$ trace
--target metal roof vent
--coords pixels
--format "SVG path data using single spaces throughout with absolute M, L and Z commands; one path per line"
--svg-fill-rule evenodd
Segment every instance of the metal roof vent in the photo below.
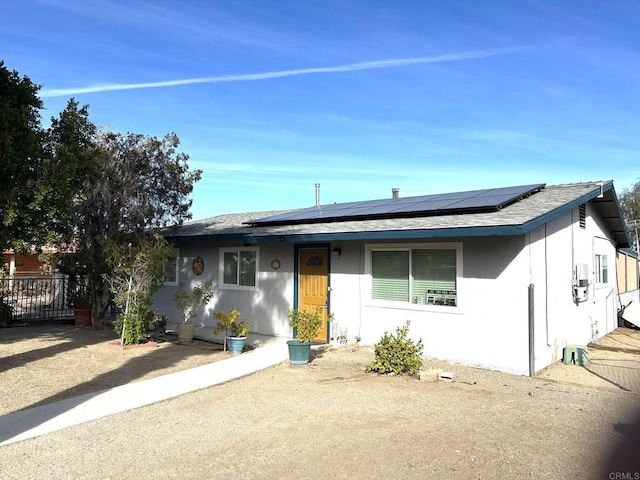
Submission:
M 392 188 L 392 198 L 395 199 L 399 198 L 399 188 L 394 188 L 396 187 Z
M 320 204 L 320 183 L 316 183 L 315 186 L 315 190 L 316 196 L 315 201 L 315 205 L 317 208 Z

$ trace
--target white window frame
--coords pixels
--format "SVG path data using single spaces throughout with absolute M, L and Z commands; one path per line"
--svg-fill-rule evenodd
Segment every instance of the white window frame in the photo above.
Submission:
M 221 289 L 237 290 L 254 291 L 258 291 L 259 287 L 259 279 L 260 251 L 259 247 L 247 247 L 243 246 L 241 247 L 225 247 L 219 249 L 218 287 Z M 239 257 L 240 252 L 247 252 L 245 251 L 255 252 L 256 257 L 255 286 L 249 286 L 237 284 L 232 284 L 224 283 L 224 253 L 230 253 L 237 252 Z
M 173 253 L 175 265 L 175 280 L 171 280 L 167 279 L 165 274 L 168 261 L 166 259 L 163 263 L 163 275 L 165 275 L 165 279 L 163 283 L 166 286 L 177 286 L 179 282 L 179 262 L 180 254 L 179 249 L 173 248 Z
M 364 301 L 366 305 L 372 306 L 430 311 L 451 312 L 455 312 L 459 311 L 463 303 L 462 292 L 463 279 L 462 275 L 463 269 L 463 250 L 461 242 L 449 242 L 445 243 L 413 243 L 391 244 L 369 244 L 365 245 L 365 281 Z M 372 286 L 373 282 L 372 273 L 372 251 L 401 251 L 418 250 L 421 249 L 456 249 L 456 306 L 447 305 L 421 304 L 401 301 L 381 300 L 372 298 Z M 413 298 L 413 293 L 410 288 L 413 288 L 413 282 L 409 282 L 410 287 L 409 298 Z
M 609 256 L 606 254 L 595 254 L 594 263 L 594 268 L 595 282 L 596 286 L 604 286 L 609 284 L 610 278 L 611 269 L 609 263 Z M 604 273 L 606 269 L 607 277 L 605 282 L 603 281 Z M 604 268 L 603 263 L 606 263 L 606 268 Z M 602 262 L 604 258 L 605 262 Z

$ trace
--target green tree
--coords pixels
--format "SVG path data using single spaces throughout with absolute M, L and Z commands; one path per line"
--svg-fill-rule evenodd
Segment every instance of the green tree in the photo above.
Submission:
M 74 227 L 72 222 L 73 206 L 87 196 L 86 190 L 100 178 L 100 159 L 101 152 L 96 144 L 96 136 L 97 128 L 89 119 L 88 105 L 80 107 L 73 97 L 57 118 L 51 118 L 51 125 L 46 133 L 46 149 L 48 154 L 42 164 L 41 178 L 46 179 L 38 191 L 41 200 L 58 207 L 50 210 L 47 217 L 49 236 L 73 233 Z
M 41 126 L 40 114 L 42 103 L 38 96 L 39 86 L 32 83 L 28 76 L 20 77 L 19 72 L 9 70 L 0 61 L 0 250 L 12 247 L 24 251 L 54 243 L 59 236 L 69 229 L 69 221 L 74 199 L 80 194 L 83 180 L 97 172 L 94 159 L 96 127 L 89 121 L 87 106 L 80 108 L 73 98 L 58 118 L 51 118 L 51 127 L 44 131 Z
M 49 243 L 64 247 L 71 246 L 77 253 L 62 263 L 69 273 L 86 275 L 92 291 L 94 324 L 101 324 L 111 298 L 106 278 L 113 272 L 113 265 L 108 261 L 106 247 L 113 245 L 127 245 L 140 246 L 146 231 L 180 224 L 190 217 L 192 185 L 201 178 L 201 170 L 189 171 L 187 154 L 176 152 L 180 141 L 173 132 L 160 139 L 138 134 L 98 133 L 96 127 L 89 119 L 88 106 L 81 107 L 73 98 L 57 118 L 52 118 L 50 128 L 45 131 L 41 128 L 40 113 L 43 104 L 38 97 L 39 87 L 28 78 L 8 69 L 0 61 L 0 250 L 12 246 L 24 249 Z
M 35 84 L 26 76 L 21 77 L 17 71 L 11 71 L 5 67 L 4 62 L 0 61 L 0 250 L 39 240 L 40 233 L 36 227 L 40 222 L 36 219 L 43 206 L 36 204 L 33 189 L 37 183 L 40 164 L 43 156 L 43 132 L 40 121 L 40 111 L 42 103 L 38 96 L 39 86 Z

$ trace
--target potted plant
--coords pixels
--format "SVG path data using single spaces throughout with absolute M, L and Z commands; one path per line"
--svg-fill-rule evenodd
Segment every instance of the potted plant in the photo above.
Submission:
M 92 294 L 87 281 L 80 281 L 74 285 L 69 293 L 69 304 L 73 309 L 75 326 L 84 327 L 92 327 L 92 307 L 93 303 Z
M 8 327 L 11 321 L 13 314 L 13 307 L 6 303 L 0 298 L 0 328 L 4 327 Z
M 319 307 L 312 311 L 303 311 L 296 309 L 289 310 L 289 325 L 293 328 L 296 333 L 296 338 L 287 342 L 289 350 L 290 361 L 292 365 L 305 365 L 309 363 L 311 342 L 315 339 L 321 326 L 323 325 L 325 315 L 323 309 Z M 329 315 L 326 321 L 332 321 L 334 315 Z
M 224 331 L 225 335 L 223 350 L 227 352 L 227 344 L 229 353 L 233 355 L 241 354 L 244 348 L 246 337 L 249 332 L 249 324 L 247 319 L 238 320 L 240 313 L 236 308 L 227 313 L 221 312 L 215 312 L 213 316 L 217 321 L 216 327 L 213 333 L 218 334 Z M 231 329 L 231 335 L 228 334 Z
M 192 292 L 188 293 L 182 283 L 180 283 L 174 295 L 174 299 L 177 307 L 182 313 L 182 320 L 178 327 L 178 341 L 192 341 L 194 334 L 196 325 L 188 321 L 196 317 L 199 309 L 207 304 L 213 297 L 214 293 L 213 284 L 213 280 L 209 280 L 203 284 L 196 284 L 193 288 Z
M 156 314 L 154 318 L 149 327 L 150 332 L 151 330 L 152 337 L 160 340 L 164 340 L 165 336 L 168 319 L 166 315 L 159 316 Z

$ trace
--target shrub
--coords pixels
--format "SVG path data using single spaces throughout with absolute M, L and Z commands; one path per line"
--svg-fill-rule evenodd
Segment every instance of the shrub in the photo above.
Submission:
M 406 374 L 413 375 L 417 373 L 422 365 L 422 356 L 423 349 L 422 338 L 414 343 L 408 336 L 410 321 L 407 321 L 404 326 L 396 328 L 396 335 L 385 332 L 380 341 L 375 345 L 374 350 L 375 355 L 374 360 L 366 369 L 367 372 L 390 373 L 399 375 Z
M 295 329 L 297 333 L 296 340 L 301 343 L 312 342 L 318 335 L 319 330 L 324 322 L 324 312 L 322 308 L 319 307 L 312 311 L 303 311 L 296 309 L 290 310 L 288 314 L 289 318 L 289 324 L 291 328 Z M 326 320 L 329 322 L 333 322 L 333 314 L 327 316 Z
M 116 332 L 123 340 L 125 345 L 133 345 L 142 343 L 146 339 L 149 324 L 154 320 L 154 312 L 140 306 L 132 305 L 128 313 L 118 315 L 115 322 L 114 327 Z
M 0 327 L 7 327 L 10 323 L 12 318 L 13 312 L 13 307 L 7 304 L 0 300 Z
M 190 294 L 182 283 L 180 283 L 174 294 L 174 299 L 177 307 L 182 313 L 182 322 L 188 322 L 191 318 L 195 318 L 200 307 L 207 305 L 214 295 L 214 289 L 213 280 L 209 280 L 202 284 L 196 284 Z
M 83 309 L 92 308 L 93 300 L 89 282 L 86 278 L 78 278 L 71 282 L 70 283 L 70 289 L 68 293 L 68 300 L 71 307 L 75 309 Z
M 216 312 L 213 315 L 217 322 L 214 333 L 218 334 L 225 330 L 225 335 L 228 333 L 227 330 L 231 330 L 233 337 L 245 337 L 249 332 L 249 323 L 247 319 L 237 320 L 241 313 L 235 308 L 228 313 Z

